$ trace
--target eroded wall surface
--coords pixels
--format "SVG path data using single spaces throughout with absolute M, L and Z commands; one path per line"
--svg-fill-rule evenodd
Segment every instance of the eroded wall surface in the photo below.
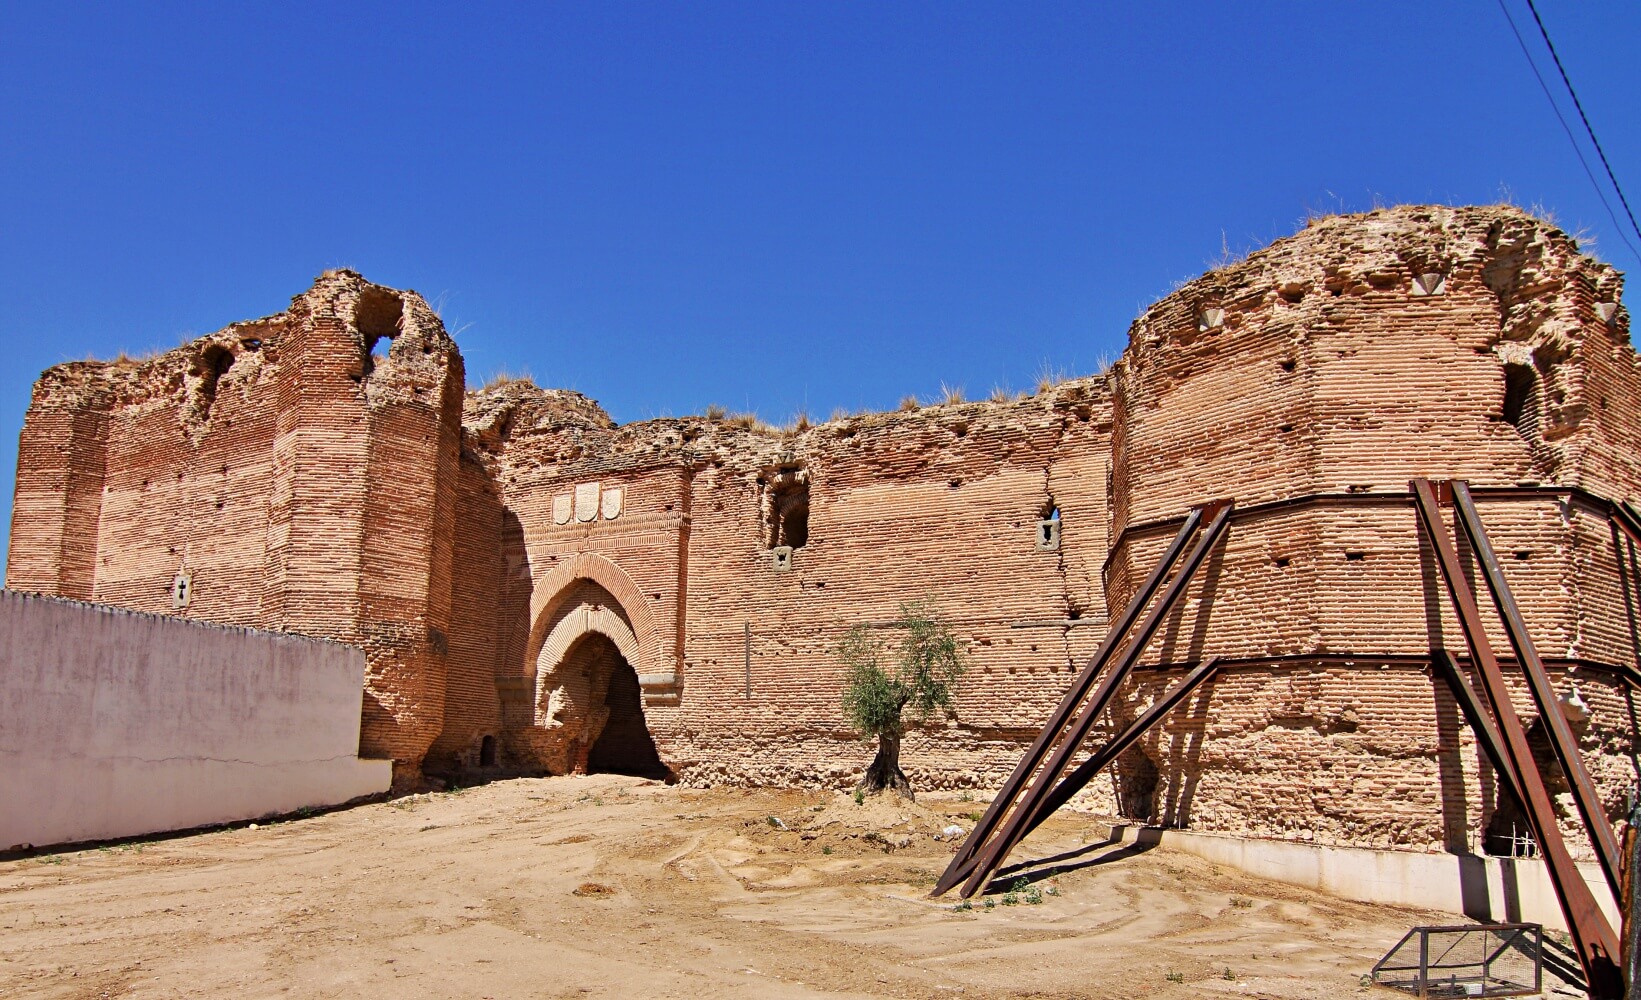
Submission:
M 7 590 L 0 592 L 0 647 L 7 652 L 0 687 L 0 849 L 132 836 L 337 804 L 388 790 L 392 772 L 388 760 L 358 760 L 357 739 L 365 660 L 356 648 L 301 637 L 214 626 Z
M 854 623 L 888 624 L 905 600 L 926 599 L 954 627 L 972 661 L 955 717 L 911 733 L 903 759 L 918 787 L 991 787 L 1000 782 L 1194 504 L 1232 497 L 1244 511 L 1144 653 L 1144 670 L 1121 691 L 1111 725 L 1136 717 L 1191 663 L 1214 653 L 1234 660 L 1089 791 L 1091 805 L 1135 819 L 1301 841 L 1434 850 L 1478 849 L 1512 820 L 1445 687 L 1429 676 L 1429 649 L 1463 644 L 1405 493 L 1410 477 L 1467 478 L 1613 813 L 1634 774 L 1627 701 L 1612 671 L 1636 659 L 1633 610 L 1602 503 L 1641 493 L 1641 386 L 1618 272 L 1583 255 L 1568 235 L 1513 208 L 1404 208 L 1326 220 L 1180 288 L 1134 321 L 1128 349 L 1109 371 L 1008 400 L 932 405 L 779 429 L 723 414 L 618 425 L 581 394 L 506 380 L 460 396 L 460 357 L 421 300 L 337 271 L 260 326 L 260 358 L 240 354 L 209 394 L 200 388 L 208 344 L 244 342 L 246 323 L 141 366 L 63 366 L 43 376 L 24 433 L 10 583 L 163 611 L 180 558 L 198 575 L 196 616 L 306 631 L 360 643 L 369 653 L 363 744 L 397 759 L 402 773 L 581 769 L 610 720 L 612 693 L 637 691 L 662 762 L 682 781 L 847 785 L 871 756 L 842 723 L 837 642 Z M 379 364 L 361 360 L 386 329 L 403 331 Z M 1523 690 L 1518 707 L 1529 724 L 1538 714 Z

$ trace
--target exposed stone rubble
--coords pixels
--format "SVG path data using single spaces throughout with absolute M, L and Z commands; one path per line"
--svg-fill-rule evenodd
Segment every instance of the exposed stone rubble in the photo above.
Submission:
M 462 394 L 462 359 L 423 300 L 331 271 L 285 313 L 230 328 L 148 361 L 64 364 L 42 375 L 24 432 L 8 586 L 358 642 L 370 657 L 362 750 L 396 759 L 403 782 L 428 773 L 650 769 L 685 782 L 847 786 L 872 752 L 843 726 L 834 646 L 850 624 L 892 620 L 903 600 L 931 595 L 974 661 L 953 722 L 911 734 L 902 757 L 918 787 L 991 788 L 1000 782 L 1192 505 L 1231 496 L 1242 506 L 1315 496 L 1237 525 L 1144 655 L 1148 668 L 1120 694 L 1116 725 L 1142 712 L 1188 663 L 1215 652 L 1239 662 L 1181 706 L 1089 792 L 1091 805 L 1134 818 L 1265 837 L 1422 850 L 1477 849 L 1506 822 L 1493 778 L 1451 699 L 1423 661 L 1433 641 L 1462 645 L 1406 505 L 1343 504 L 1332 497 L 1402 493 L 1411 477 L 1465 478 L 1480 487 L 1551 483 L 1621 500 L 1641 492 L 1641 384 L 1618 272 L 1583 255 L 1568 235 L 1514 208 L 1405 208 L 1317 220 L 1296 235 L 1185 285 L 1134 321 L 1127 350 L 1111 370 L 1012 400 L 942 404 L 777 430 L 745 417 L 697 416 L 618 425 L 586 396 L 511 379 Z M 1609 667 L 1635 659 L 1609 528 L 1586 505 L 1527 496 L 1486 501 L 1483 513 L 1538 644 L 1564 692 L 1589 709 L 1578 721 L 1591 768 L 1612 810 L 1633 778 L 1627 710 Z M 177 607 L 173 584 L 187 573 L 192 597 Z

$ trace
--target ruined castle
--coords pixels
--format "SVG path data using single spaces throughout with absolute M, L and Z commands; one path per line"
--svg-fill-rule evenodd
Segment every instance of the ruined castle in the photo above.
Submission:
M 367 654 L 360 753 L 391 759 L 402 784 L 424 773 L 618 771 L 706 783 L 844 785 L 859 775 L 872 749 L 843 726 L 835 644 L 853 623 L 890 623 L 904 599 L 931 596 L 973 660 L 953 719 L 910 734 L 903 760 L 918 787 L 996 787 L 1194 504 L 1233 497 L 1242 512 L 1118 697 L 1117 720 L 1130 719 L 1189 664 L 1218 653 L 1227 666 L 1095 785 L 1095 806 L 1139 820 L 1262 837 L 1419 850 L 1478 850 L 1515 817 L 1446 688 L 1430 674 L 1429 649 L 1458 633 L 1406 497 L 1410 477 L 1468 479 L 1612 816 L 1633 780 L 1630 708 L 1618 676 L 1636 663 L 1634 582 L 1601 507 L 1641 494 L 1641 379 L 1617 274 L 1552 225 L 1510 208 L 1413 207 L 1328 219 L 1179 288 L 1133 322 L 1128 348 L 1109 370 L 1013 400 L 944 403 L 781 430 L 714 415 L 616 425 L 592 399 L 515 380 L 468 391 L 459 350 L 422 298 L 333 270 L 279 314 L 237 324 L 149 360 L 63 364 L 41 375 L 22 431 L 7 588 L 353 643 Z

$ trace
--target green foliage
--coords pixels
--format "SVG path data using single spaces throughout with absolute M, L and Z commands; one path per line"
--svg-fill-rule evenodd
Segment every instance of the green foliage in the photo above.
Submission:
M 949 627 L 937 617 L 927 600 L 903 603 L 893 629 L 901 634 L 891 656 L 882 631 L 862 624 L 849 629 L 837 651 L 846 671 L 843 711 L 850 725 L 865 736 L 900 736 L 908 720 L 925 723 L 937 714 L 954 712 L 956 687 L 967 666 L 964 651 Z

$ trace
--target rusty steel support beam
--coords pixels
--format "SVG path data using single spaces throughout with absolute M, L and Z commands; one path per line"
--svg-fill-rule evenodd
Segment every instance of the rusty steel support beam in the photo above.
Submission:
M 1456 701 L 1498 776 L 1519 803 L 1525 802 L 1520 780 L 1503 747 L 1503 742 L 1490 711 L 1464 675 L 1449 652 L 1441 648 L 1432 650 L 1432 664 L 1448 683 Z
M 1529 681 L 1529 687 L 1547 731 L 1555 757 L 1567 777 L 1578 812 L 1585 825 L 1615 899 L 1622 896 L 1620 851 L 1614 830 L 1607 819 L 1596 786 L 1582 758 L 1577 739 L 1560 707 L 1559 699 L 1534 644 L 1464 481 L 1454 481 L 1450 486 L 1458 523 L 1475 554 L 1494 604 L 1505 625 L 1509 642 Z
M 1066 692 L 1057 708 L 954 857 L 932 893 L 937 896 L 949 891 L 967 873 L 965 866 L 991 834 L 1002 815 L 1016 798 L 1082 704 L 1100 672 L 1120 645 L 1181 555 L 1201 522 L 1202 508 L 1194 508 L 1187 517 L 1173 541 L 1121 616 L 1112 624 L 1100 647 Z M 1095 702 L 1103 704 L 1114 687 L 1107 684 L 1095 695 Z
M 1221 664 L 1221 657 L 1211 655 L 1171 688 L 1119 734 L 1065 777 L 1047 796 L 1037 814 L 1027 825 L 1021 837 L 1028 835 L 1083 788 L 1102 770 L 1111 764 L 1135 742 L 1156 725 L 1174 708 L 1200 686 L 1216 674 Z
M 1611 505 L 1612 511 L 1611 518 L 1631 540 L 1632 544 L 1641 544 L 1641 515 L 1626 501 L 1612 501 Z
M 1571 858 L 1557 822 L 1553 804 L 1534 761 L 1523 726 L 1510 698 L 1508 687 L 1482 623 L 1475 596 L 1469 586 L 1453 539 L 1446 534 L 1435 483 L 1421 479 L 1411 481 L 1419 523 L 1435 555 L 1439 574 L 1461 624 L 1474 663 L 1493 708 L 1504 751 L 1520 781 L 1527 813 L 1584 971 L 1591 997 L 1595 1000 L 1618 1000 L 1624 988 L 1617 937 Z
M 1026 827 L 1039 813 L 1043 801 L 1095 724 L 1104 705 L 1091 702 L 1069 726 L 1065 735 L 1022 798 L 989 843 L 963 866 L 969 872 L 960 894 L 965 898 L 974 896 L 1024 835 Z M 1212 512 L 1212 519 L 1173 578 L 1117 660 L 1102 686 L 1107 699 L 1128 675 L 1157 629 L 1172 610 L 1203 561 L 1224 535 L 1234 503 L 1230 501 L 1216 501 L 1204 506 L 1204 513 Z

